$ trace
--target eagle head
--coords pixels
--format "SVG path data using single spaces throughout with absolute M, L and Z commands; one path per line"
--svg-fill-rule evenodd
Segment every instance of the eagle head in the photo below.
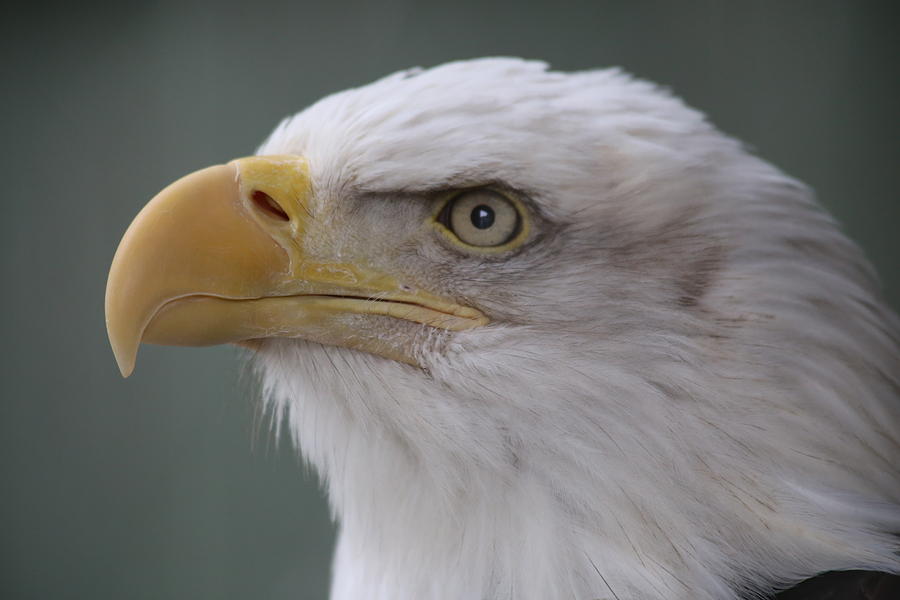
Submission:
M 164 189 L 134 220 L 115 255 L 106 292 L 109 335 L 123 374 L 131 372 L 140 342 L 193 345 L 235 342 L 249 347 L 267 405 L 322 477 L 340 529 L 332 592 L 334 599 L 730 599 L 774 590 L 820 572 L 838 569 L 899 570 L 900 480 L 898 320 L 882 300 L 870 265 L 801 184 L 755 156 L 666 91 L 613 69 L 562 74 L 537 61 L 483 59 L 410 70 L 328 97 L 281 123 L 255 155 L 193 173 Z

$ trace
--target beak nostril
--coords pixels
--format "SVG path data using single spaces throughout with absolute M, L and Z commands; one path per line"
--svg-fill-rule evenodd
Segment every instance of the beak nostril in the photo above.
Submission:
M 251 193 L 251 198 L 254 204 L 257 208 L 271 217 L 283 221 L 289 221 L 290 219 L 288 215 L 277 202 L 268 194 L 260 190 L 256 190 Z

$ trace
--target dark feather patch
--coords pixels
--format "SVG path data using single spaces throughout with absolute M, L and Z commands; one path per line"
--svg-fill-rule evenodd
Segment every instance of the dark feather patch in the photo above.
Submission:
M 877 572 L 853 570 L 825 573 L 803 582 L 795 587 L 773 596 L 774 600 L 900 600 L 900 576 Z

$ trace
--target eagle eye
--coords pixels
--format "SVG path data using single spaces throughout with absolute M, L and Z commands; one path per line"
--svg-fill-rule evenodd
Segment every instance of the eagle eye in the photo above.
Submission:
M 502 249 L 516 238 L 522 230 L 522 217 L 517 203 L 496 191 L 485 189 L 476 189 L 461 192 L 450 198 L 441 211 L 436 220 L 463 245 L 483 249 Z

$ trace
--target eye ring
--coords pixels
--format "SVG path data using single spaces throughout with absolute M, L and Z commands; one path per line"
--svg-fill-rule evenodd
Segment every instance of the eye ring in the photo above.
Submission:
M 485 253 L 502 253 L 518 247 L 527 238 L 530 227 L 527 212 L 522 202 L 513 195 L 490 188 L 473 188 L 455 192 L 438 203 L 438 208 L 432 220 L 437 229 L 448 239 L 456 245 L 470 252 Z

